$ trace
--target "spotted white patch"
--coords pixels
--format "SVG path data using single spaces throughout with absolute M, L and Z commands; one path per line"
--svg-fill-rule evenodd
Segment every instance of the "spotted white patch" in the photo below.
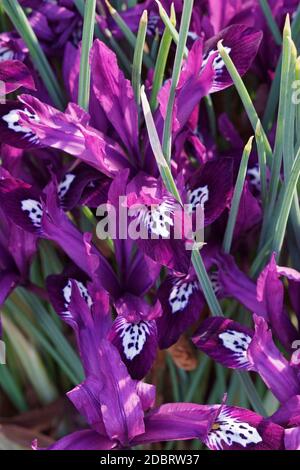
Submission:
M 250 183 L 259 191 L 261 191 L 261 181 L 260 170 L 258 165 L 256 165 L 248 170 L 247 173 L 250 179 Z
M 41 227 L 41 223 L 43 212 L 42 206 L 40 202 L 36 200 L 32 199 L 26 199 L 21 201 L 21 207 L 22 211 L 27 212 L 30 219 L 32 223 L 35 227 Z
M 29 112 L 28 109 L 21 110 L 15 109 L 10 110 L 8 114 L 2 116 L 2 119 L 6 122 L 9 129 L 15 132 L 19 133 L 23 133 L 25 138 L 32 143 L 38 143 L 38 137 L 32 132 L 30 128 L 20 125 L 19 122 L 20 117 L 19 113 L 20 111 L 27 115 L 29 118 L 38 122 L 40 120 L 38 116 Z
M 147 337 L 150 333 L 149 326 L 149 322 L 143 321 L 136 323 L 130 323 L 124 320 L 125 321 L 120 322 L 120 325 L 117 330 L 122 340 L 122 345 L 123 349 L 126 359 L 130 361 L 140 354 L 145 344 Z
M 245 333 L 234 330 L 227 330 L 220 334 L 219 333 L 219 338 L 221 339 L 223 346 L 233 352 L 233 354 L 237 361 L 241 365 L 247 365 L 249 364 L 247 355 L 247 351 L 252 339 L 250 336 Z
M 131 215 L 137 215 L 139 220 L 147 229 L 150 233 L 156 236 L 160 236 L 164 238 L 170 238 L 170 229 L 174 224 L 172 216 L 174 209 L 174 204 L 169 201 L 165 201 L 160 204 L 154 205 L 150 207 L 145 207 L 132 211 L 132 208 L 130 211 Z
M 177 281 L 171 291 L 169 297 L 169 304 L 171 308 L 173 314 L 183 310 L 187 307 L 189 300 L 194 291 L 199 290 L 199 285 L 197 281 L 185 282 Z
M 224 67 L 225 69 L 225 64 L 220 54 L 218 53 L 213 62 L 213 68 L 215 69 L 216 73 L 217 76 L 221 74 L 222 74 Z M 203 69 L 207 64 L 211 56 L 218 52 L 217 50 L 211 50 L 203 59 L 202 65 Z M 231 51 L 231 47 L 224 47 L 224 48 L 228 55 L 230 55 Z
M 189 212 L 190 214 L 195 211 L 198 205 L 200 205 L 202 209 L 203 210 L 204 210 L 206 202 L 208 202 L 209 198 L 209 190 L 207 184 L 206 186 L 200 187 L 188 192 Z
M 74 174 L 68 173 L 64 176 L 64 178 L 63 179 L 58 186 L 58 196 L 60 199 L 64 197 L 69 190 L 72 183 L 76 177 Z
M 89 308 L 91 308 L 93 304 L 93 302 L 91 296 L 90 296 L 86 287 L 82 282 L 75 280 L 76 284 L 77 285 L 82 298 L 85 300 Z M 72 285 L 71 280 L 68 280 L 68 282 L 61 292 L 63 292 L 63 296 L 65 300 L 65 308 L 68 309 L 68 307 L 71 301 L 72 289 Z M 69 311 L 67 310 L 63 313 L 68 316 L 71 316 Z
M 217 419 L 207 437 L 206 443 L 209 448 L 219 450 L 223 450 L 224 444 L 230 447 L 235 444 L 238 444 L 245 448 L 250 445 L 262 442 L 262 438 L 255 427 L 251 426 L 249 423 L 241 421 L 237 418 L 230 415 L 230 411 L 225 408 L 220 413 Z
M 14 56 L 14 52 L 10 49 L 7 47 L 4 46 L 0 47 L 0 62 L 3 61 L 9 60 L 13 60 Z

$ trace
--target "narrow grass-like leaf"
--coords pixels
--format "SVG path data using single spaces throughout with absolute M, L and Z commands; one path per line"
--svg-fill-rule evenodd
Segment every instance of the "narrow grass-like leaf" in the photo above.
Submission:
M 264 127 L 268 132 L 272 127 L 276 110 L 278 104 L 279 96 L 280 84 L 282 61 L 282 55 L 278 62 L 276 69 L 275 75 L 273 79 L 270 92 L 268 98 L 262 122 Z M 293 20 L 292 27 L 292 37 L 294 37 L 297 45 L 300 37 L 300 4 L 299 6 Z
M 81 382 L 84 376 L 82 366 L 79 358 L 64 336 L 62 332 L 45 308 L 42 302 L 34 295 L 23 288 L 19 288 L 13 294 L 21 306 L 24 301 L 31 309 L 31 311 L 38 324 L 53 344 L 58 352 L 73 372 L 77 379 L 77 383 Z
M 242 157 L 238 175 L 236 183 L 230 211 L 225 233 L 223 244 L 223 249 L 225 253 L 230 253 L 232 242 L 234 230 L 238 213 L 239 207 L 244 185 L 247 172 L 248 163 L 250 155 L 252 148 L 252 144 L 254 137 L 251 137 L 245 147 Z
M 42 403 L 51 403 L 57 396 L 57 392 L 52 382 L 50 381 L 44 366 L 38 353 L 17 327 L 10 320 L 7 315 L 3 315 L 2 318 L 3 327 L 6 333 L 12 340 L 12 345 L 26 374 Z
M 90 0 L 85 3 L 84 20 L 82 38 L 81 54 L 80 67 L 79 86 L 78 95 L 78 103 L 81 107 L 87 111 L 89 107 L 90 87 L 90 76 L 91 72 L 89 59 L 90 51 L 92 45 L 94 32 L 95 16 L 96 0 Z
M 0 365 L 0 386 L 4 391 L 7 395 L 16 408 L 21 412 L 25 412 L 28 408 L 27 404 L 24 398 L 23 394 L 15 380 L 7 365 Z
M 271 169 L 270 194 L 266 216 L 267 224 L 268 226 L 273 213 L 276 201 L 280 177 L 280 173 L 283 155 L 284 141 L 285 120 L 288 120 L 291 107 L 291 103 L 289 101 L 289 85 L 292 90 L 292 81 L 291 76 L 295 74 L 294 69 L 291 73 L 290 68 L 292 47 L 291 36 L 291 31 L 289 17 L 287 16 L 284 29 L 283 38 L 283 56 L 280 91 L 279 105 L 275 144 Z
M 153 82 L 152 90 L 151 95 L 150 104 L 152 111 L 155 111 L 157 107 L 157 99 L 158 93 L 161 88 L 163 81 L 170 48 L 172 41 L 172 36 L 170 32 L 169 28 L 166 27 L 163 34 L 161 41 L 157 58 L 155 66 Z M 171 9 L 170 20 L 172 25 L 176 26 L 176 16 L 174 6 L 172 3 Z
M 109 12 L 116 23 L 133 49 L 135 49 L 137 39 L 135 35 L 128 26 L 116 9 L 112 7 L 112 5 L 107 1 L 109 0 L 105 0 L 105 2 L 108 8 Z M 153 61 L 149 55 L 150 54 L 143 54 L 143 62 L 145 66 L 149 69 L 154 67 Z
M 3 6 L 7 14 L 10 18 L 16 29 L 28 47 L 32 60 L 42 79 L 54 105 L 60 109 L 63 109 L 65 101 L 62 93 L 56 78 L 32 28 L 23 10 L 17 0 L 3 0 Z
M 201 386 L 201 382 L 204 375 L 207 367 L 210 361 L 209 357 L 205 355 L 203 355 L 202 357 L 201 355 L 201 360 L 199 365 L 197 369 L 194 373 L 190 386 L 184 398 L 185 403 L 186 402 L 191 402 L 194 400 L 194 396 L 199 386 L 200 387 Z
M 267 202 L 267 168 L 266 153 L 263 139 L 261 122 L 258 121 L 255 134 L 258 155 L 259 167 L 260 178 L 261 192 L 261 197 L 263 206 L 265 209 Z
M 156 28 L 155 34 L 151 47 L 150 56 L 154 63 L 156 63 L 157 57 L 158 52 L 160 43 L 160 33 L 158 28 Z
M 270 30 L 273 35 L 275 41 L 279 47 L 282 43 L 282 38 L 280 30 L 273 16 L 272 11 L 268 2 L 268 0 L 260 0 L 260 4 Z
M 300 149 L 299 147 L 290 175 L 289 180 L 285 182 L 281 189 L 281 195 L 280 200 L 282 201 L 280 208 L 273 239 L 272 250 L 279 254 L 281 250 L 285 235 L 287 224 L 293 201 L 294 195 L 296 190 L 300 175 Z
M 218 44 L 218 49 L 237 90 L 242 101 L 246 112 L 253 128 L 254 133 L 255 132 L 259 121 L 259 118 L 256 111 L 249 94 L 233 62 L 220 41 Z M 268 164 L 272 161 L 272 150 L 269 142 L 265 132 L 262 127 L 262 135 L 266 152 Z
M 176 28 L 171 19 L 168 15 L 166 11 L 159 0 L 155 0 L 159 8 L 159 10 L 160 16 L 163 22 L 170 32 L 172 38 L 176 45 L 178 45 L 179 41 L 179 34 Z M 188 56 L 188 51 L 187 47 L 185 47 L 183 53 L 185 58 L 189 57 Z
M 179 34 L 179 39 L 176 51 L 175 59 L 174 63 L 170 89 L 163 132 L 163 140 L 162 145 L 163 153 L 169 165 L 170 164 L 172 143 L 172 121 L 173 109 L 175 100 L 176 90 L 179 80 L 181 71 L 189 28 L 193 7 L 193 0 L 185 0 L 184 2 L 182 15 Z
M 6 309 L 7 308 L 11 317 L 13 318 L 15 324 L 17 325 L 32 338 L 32 340 L 38 344 L 42 347 L 44 352 L 48 353 L 60 367 L 64 372 L 69 379 L 73 385 L 78 385 L 78 378 L 75 374 L 69 367 L 66 363 L 61 355 L 51 344 L 40 330 L 23 314 L 19 314 L 17 307 L 12 301 L 8 300 Z
M 144 51 L 148 20 L 147 10 L 144 10 L 140 20 L 136 44 L 134 52 L 133 64 L 132 73 L 132 85 L 135 97 L 136 102 L 139 106 L 140 102 L 141 76 L 142 70 L 142 63 Z

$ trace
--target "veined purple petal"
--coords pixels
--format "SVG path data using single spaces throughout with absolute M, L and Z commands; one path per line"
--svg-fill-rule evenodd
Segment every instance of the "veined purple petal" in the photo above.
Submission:
M 284 288 L 277 271 L 277 267 L 274 253 L 269 263 L 260 275 L 257 284 L 257 299 L 264 305 L 267 312 L 267 317 L 270 322 L 275 333 L 285 347 L 290 351 L 293 341 L 298 340 L 298 334 L 292 324 L 284 307 Z
M 176 403 L 163 405 L 149 413 L 145 418 L 145 433 L 135 438 L 134 445 L 173 440 L 182 440 L 199 439 L 204 441 L 218 413 L 220 406 L 216 405 L 212 406 L 198 405 L 186 403 Z
M 272 339 L 272 334 L 266 322 L 262 317 L 254 316 L 256 327 L 254 337 L 248 349 L 248 357 L 253 366 L 278 400 L 283 403 L 295 395 L 300 394 L 300 384 L 298 379 L 294 370 L 276 347 Z
M 69 397 L 75 406 L 88 417 L 96 418 L 95 423 L 99 424 L 100 414 L 103 421 L 106 432 L 110 439 L 118 441 L 124 446 L 128 446 L 130 441 L 145 431 L 143 419 L 144 414 L 140 401 L 136 392 L 136 388 L 134 383 L 130 378 L 116 348 L 107 341 L 103 340 L 100 345 L 98 351 L 99 356 L 98 359 L 99 366 L 97 376 L 85 382 L 82 385 L 84 392 L 77 389 L 74 395 L 70 392 Z M 94 404 L 94 409 L 91 416 L 90 411 L 91 400 Z M 85 399 L 89 396 L 88 403 Z
M 296 395 L 291 398 L 286 402 L 282 404 L 278 410 L 270 417 L 271 421 L 276 423 L 284 427 L 291 427 L 300 426 L 300 395 Z
M 203 322 L 193 337 L 193 342 L 199 349 L 207 354 L 219 363 L 227 367 L 241 369 L 250 370 L 254 367 L 249 363 L 247 352 L 253 336 L 253 332 L 248 328 L 244 327 L 238 323 L 222 317 L 217 317 L 213 318 L 209 318 Z
M 3 91 L 7 94 L 11 93 L 18 89 L 18 88 L 23 87 L 31 90 L 35 90 L 35 86 L 34 81 L 29 70 L 26 65 L 21 62 L 17 60 L 8 60 L 0 62 L 0 81 L 4 83 L 5 90 L 1 90 L 0 90 L 3 95 Z
M 286 429 L 285 431 L 285 435 L 284 439 L 285 447 L 286 450 L 300 450 L 300 426 L 296 428 Z
M 256 56 L 258 49 L 262 39 L 262 33 L 254 30 L 254 29 L 242 24 L 230 26 L 205 42 L 203 66 L 207 62 L 212 55 L 217 51 L 217 44 L 221 39 L 223 42 L 223 46 L 235 65 L 240 75 L 242 76 L 247 72 Z M 220 55 L 218 53 L 214 60 L 213 65 L 215 72 L 214 82 L 211 88 L 210 93 L 216 92 L 226 88 L 232 85 L 232 80 Z
M 105 44 L 96 39 L 91 52 L 91 72 L 93 79 L 92 87 L 96 97 L 105 113 L 107 118 L 111 123 L 127 149 L 135 155 L 138 150 L 138 120 L 137 107 L 135 102 L 132 88 L 130 82 L 126 80 L 122 72 L 118 66 L 116 56 Z

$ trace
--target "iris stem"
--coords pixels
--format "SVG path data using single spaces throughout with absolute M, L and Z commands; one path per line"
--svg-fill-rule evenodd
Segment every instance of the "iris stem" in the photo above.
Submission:
M 18 32 L 28 47 L 33 63 L 38 71 L 51 98 L 55 106 L 61 110 L 64 108 L 65 100 L 52 69 L 27 18 L 22 8 L 17 0 L 3 0 L 2 4 L 7 14 Z
M 163 22 L 168 29 L 176 45 L 178 46 L 179 40 L 179 34 L 176 28 L 171 19 L 162 5 L 159 0 L 155 0 L 159 8 L 159 10 L 160 16 Z M 183 55 L 184 53 L 184 58 L 187 58 L 189 52 L 186 46 L 184 49 Z
M 230 253 L 236 221 L 238 214 L 240 203 L 241 198 L 244 186 L 250 154 L 252 149 L 252 145 L 254 137 L 251 137 L 246 145 L 243 153 L 238 175 L 236 183 L 235 188 L 228 220 L 225 233 L 223 244 L 223 249 L 225 253 Z
M 90 0 L 86 2 L 85 7 L 83 28 L 82 41 L 81 57 L 80 68 L 78 101 L 79 106 L 88 111 L 89 106 L 90 88 L 90 78 L 91 72 L 89 60 L 90 50 L 92 46 L 93 41 L 95 17 L 96 0 Z
M 158 104 L 157 99 L 158 94 L 163 82 L 167 62 L 172 41 L 172 36 L 168 27 L 166 27 L 163 34 L 161 41 L 155 66 L 153 82 L 150 104 L 152 111 L 156 110 Z M 172 3 L 171 9 L 170 20 L 174 27 L 176 26 L 176 18 L 174 6 Z
M 142 70 L 142 63 L 146 36 L 148 19 L 147 10 L 144 10 L 140 20 L 139 27 L 136 44 L 134 52 L 133 64 L 132 73 L 132 85 L 135 97 L 136 102 L 139 106 L 140 102 L 141 74 Z
M 165 121 L 164 126 L 162 147 L 167 163 L 170 164 L 172 143 L 172 120 L 177 84 L 178 86 L 181 71 L 189 28 L 193 7 L 193 0 L 185 0 L 184 2 L 181 22 L 180 26 L 178 46 L 177 46 L 172 76 Z
M 280 46 L 282 43 L 282 38 L 280 30 L 273 16 L 272 11 L 268 2 L 268 0 L 260 0 L 260 4 L 265 17 L 270 30 L 273 35 L 276 44 Z

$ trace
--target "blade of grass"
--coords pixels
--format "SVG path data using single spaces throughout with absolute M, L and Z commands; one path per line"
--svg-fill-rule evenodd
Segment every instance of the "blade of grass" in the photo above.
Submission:
M 172 121 L 173 109 L 175 100 L 176 90 L 179 80 L 181 71 L 189 28 L 193 7 L 193 0 L 185 0 L 184 2 L 182 15 L 179 34 L 179 39 L 175 57 L 168 101 L 166 115 L 163 132 L 162 150 L 168 164 L 170 164 L 172 143 Z
M 267 202 L 267 195 L 268 197 L 267 188 L 267 168 L 266 153 L 264 144 L 263 139 L 261 122 L 258 121 L 255 133 L 255 137 L 256 141 L 258 155 L 259 167 L 260 176 L 261 190 L 261 196 L 263 207 L 266 208 Z
M 269 94 L 264 115 L 262 120 L 263 126 L 268 132 L 272 127 L 279 98 L 280 80 L 281 75 L 282 59 L 282 55 L 278 62 L 278 63 L 273 81 L 272 80 L 271 90 Z M 296 43 L 298 46 L 298 41 L 300 34 L 300 5 L 293 20 L 292 27 L 292 36 L 295 37 Z
M 63 357 L 54 348 L 46 338 L 31 322 L 25 315 L 20 315 L 17 307 L 12 301 L 8 300 L 6 309 L 7 308 L 15 324 L 17 325 L 38 344 L 43 348 L 43 351 L 48 353 L 60 367 L 64 372 L 69 379 L 73 385 L 78 385 L 78 378 L 65 362 Z
M 136 102 L 140 106 L 140 93 L 141 83 L 142 63 L 146 36 L 148 20 L 147 10 L 144 10 L 140 20 L 135 49 L 134 52 L 132 72 L 132 85 Z
M 159 10 L 160 16 L 163 22 L 170 32 L 172 38 L 176 45 L 178 45 L 179 41 L 179 34 L 175 26 L 168 15 L 166 11 L 162 5 L 159 0 L 155 0 L 159 8 Z M 187 58 L 188 54 L 188 50 L 186 46 L 184 49 L 183 55 L 184 53 L 184 58 Z
M 160 29 L 156 28 L 155 34 L 151 47 L 150 56 L 154 63 L 156 62 L 160 43 L 160 35 L 159 30 Z
M 42 403 L 46 404 L 52 402 L 57 396 L 57 392 L 53 384 L 49 379 L 43 363 L 42 362 L 40 357 L 37 352 L 21 332 L 11 321 L 5 314 L 2 318 L 3 327 L 7 334 L 12 340 L 12 345 L 19 359 L 28 378 Z
M 164 31 L 160 45 L 156 63 L 155 66 L 153 82 L 150 104 L 152 111 L 155 111 L 158 105 L 157 100 L 158 93 L 161 88 L 163 81 L 170 48 L 172 41 L 172 36 L 170 32 L 169 28 L 166 27 Z M 176 26 L 176 16 L 174 7 L 173 2 L 171 6 L 170 20 L 172 25 Z
M 0 386 L 4 391 L 7 395 L 13 404 L 20 412 L 24 412 L 29 408 L 24 398 L 24 394 L 20 389 L 14 378 L 7 365 L 0 365 Z
M 276 44 L 280 46 L 282 43 L 282 38 L 280 30 L 273 16 L 272 11 L 268 2 L 268 0 L 260 0 L 260 4 L 265 17 L 270 30 L 273 35 Z
M 62 110 L 64 106 L 65 100 L 55 76 L 32 28 L 22 8 L 17 0 L 3 0 L 2 4 L 7 14 L 10 18 L 16 29 L 28 47 L 32 60 L 42 79 L 49 94 L 55 106 Z
M 223 249 L 225 253 L 230 253 L 232 242 L 234 230 L 238 213 L 239 207 L 244 185 L 247 172 L 248 163 L 250 155 L 252 149 L 252 145 L 254 137 L 252 136 L 249 140 L 244 149 L 238 175 L 230 210 L 229 216 L 226 228 L 225 233 L 223 244 Z
M 279 104 L 276 135 L 274 150 L 271 169 L 270 192 L 268 205 L 266 215 L 265 213 L 266 220 L 265 229 L 268 230 L 268 226 L 273 213 L 278 191 L 283 154 L 284 144 L 284 140 L 285 120 L 288 119 L 290 108 L 290 103 L 288 99 L 289 92 L 288 91 L 289 83 L 292 88 L 292 84 L 290 66 L 292 49 L 291 36 L 291 30 L 289 16 L 287 14 L 283 36 L 283 54 L 281 78 Z M 262 240 L 265 240 L 266 233 L 263 232 Z M 294 75 L 294 71 L 292 71 L 293 77 Z
M 60 329 L 54 321 L 50 314 L 48 313 L 43 304 L 35 295 L 22 288 L 20 288 L 15 291 L 14 295 L 21 306 L 25 302 L 30 308 L 32 313 L 38 324 L 53 344 L 58 352 L 72 371 L 75 376 L 78 384 L 82 381 L 84 377 L 83 368 L 78 356 L 68 342 Z
M 272 250 L 279 254 L 280 254 L 285 235 L 288 220 L 291 209 L 293 203 L 295 191 L 297 190 L 297 185 L 299 180 L 300 174 L 300 149 L 299 147 L 290 175 L 289 180 L 285 182 L 281 190 L 281 195 L 280 200 L 282 200 L 278 217 L 275 230 L 272 247 Z
M 91 73 L 89 60 L 90 50 L 92 45 L 94 33 L 95 16 L 96 0 L 90 0 L 85 3 L 84 18 L 82 38 L 81 56 L 80 65 L 79 85 L 78 96 L 78 103 L 81 107 L 87 111 L 89 107 L 90 87 L 90 75 Z

